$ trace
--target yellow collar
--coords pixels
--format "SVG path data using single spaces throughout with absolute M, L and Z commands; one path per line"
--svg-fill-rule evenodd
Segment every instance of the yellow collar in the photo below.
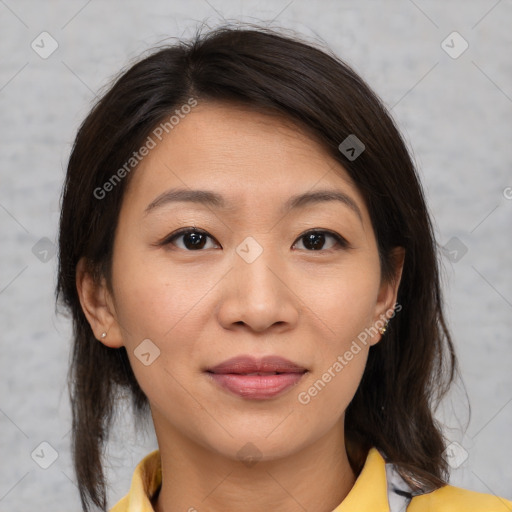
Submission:
M 377 449 L 371 447 L 364 466 L 352 489 L 343 501 L 333 512 L 359 512 L 369 510 L 373 512 L 389 512 L 385 466 L 385 461 Z M 150 499 L 161 485 L 162 479 L 161 463 L 159 450 L 155 450 L 143 458 L 136 467 L 133 475 L 129 493 L 116 504 L 109 512 L 154 512 Z
M 386 472 L 385 465 L 385 460 L 376 448 L 371 448 L 368 453 L 365 464 L 354 485 L 341 504 L 336 507 L 333 512 L 359 512 L 363 511 L 382 512 L 389 512 Z

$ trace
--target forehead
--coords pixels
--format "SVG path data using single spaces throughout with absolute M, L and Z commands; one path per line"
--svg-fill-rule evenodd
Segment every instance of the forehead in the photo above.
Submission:
M 347 172 L 337 161 L 333 159 L 322 145 L 289 119 L 256 111 L 243 106 L 221 103 L 200 103 L 158 139 L 152 136 L 156 144 L 138 165 L 126 194 L 131 196 L 131 201 L 150 201 L 169 188 L 212 189 L 219 191 L 226 199 L 227 206 L 237 207 L 252 201 L 269 203 L 279 206 L 291 196 L 318 188 L 335 188 L 349 193 L 362 211 L 365 207 L 363 199 Z

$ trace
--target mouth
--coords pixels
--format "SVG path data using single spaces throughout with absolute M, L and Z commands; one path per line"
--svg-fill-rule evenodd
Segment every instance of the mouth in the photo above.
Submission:
M 256 375 L 260 376 L 271 375 L 279 375 L 287 373 L 302 373 L 300 372 L 262 372 L 246 373 L 242 373 L 234 372 L 230 374 L 241 375 L 245 375 L 252 376 Z M 218 373 L 216 372 L 211 372 L 214 373 Z
M 279 396 L 296 384 L 301 380 L 308 370 L 300 365 L 278 356 L 269 356 L 258 359 L 251 356 L 238 356 L 206 370 L 210 380 L 218 385 L 224 390 L 246 399 L 259 400 L 269 399 Z
M 267 374 L 271 375 L 289 373 L 303 373 L 307 371 L 306 368 L 285 358 L 278 356 L 266 356 L 259 359 L 249 355 L 243 355 L 234 357 L 206 370 L 211 373 L 220 374 L 264 375 Z

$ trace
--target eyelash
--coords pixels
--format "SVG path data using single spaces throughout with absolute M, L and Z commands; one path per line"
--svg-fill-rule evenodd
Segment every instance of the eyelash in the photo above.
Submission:
M 329 252 L 334 250 L 347 249 L 351 248 L 351 247 L 347 240 L 337 233 L 330 230 L 320 229 L 313 229 L 305 232 L 298 237 L 294 245 L 301 239 L 305 237 L 309 234 L 326 234 L 334 239 L 338 247 L 333 247 L 329 249 L 311 250 L 303 249 L 307 252 L 313 253 L 320 252 Z M 191 233 L 195 233 L 202 234 L 213 240 L 216 240 L 204 230 L 197 228 L 182 228 L 165 238 L 159 245 L 170 245 L 173 241 L 181 236 Z M 188 252 L 200 252 L 204 249 L 198 249 L 197 251 L 186 249 L 181 249 Z M 219 246 L 218 242 L 216 242 Z

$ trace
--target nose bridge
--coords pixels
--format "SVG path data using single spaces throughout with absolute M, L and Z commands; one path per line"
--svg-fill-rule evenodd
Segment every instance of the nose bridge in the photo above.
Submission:
M 234 270 L 239 283 L 243 289 L 244 295 L 251 295 L 256 298 L 259 295 L 267 300 L 271 300 L 280 290 L 279 282 L 284 279 L 284 263 L 279 260 L 278 251 L 271 244 L 271 237 L 259 237 L 259 243 L 254 237 L 250 236 L 244 239 L 236 248 L 236 254 L 234 258 Z M 283 277 L 278 278 L 279 274 L 283 274 Z
M 237 246 L 233 255 L 233 266 L 229 276 L 220 307 L 220 320 L 227 327 L 232 324 L 242 322 L 254 330 L 261 331 L 276 323 L 283 324 L 294 324 L 298 317 L 297 302 L 287 284 L 287 273 L 286 262 L 279 257 L 279 250 L 270 246 L 271 237 L 262 237 L 259 242 L 253 237 L 247 237 Z

